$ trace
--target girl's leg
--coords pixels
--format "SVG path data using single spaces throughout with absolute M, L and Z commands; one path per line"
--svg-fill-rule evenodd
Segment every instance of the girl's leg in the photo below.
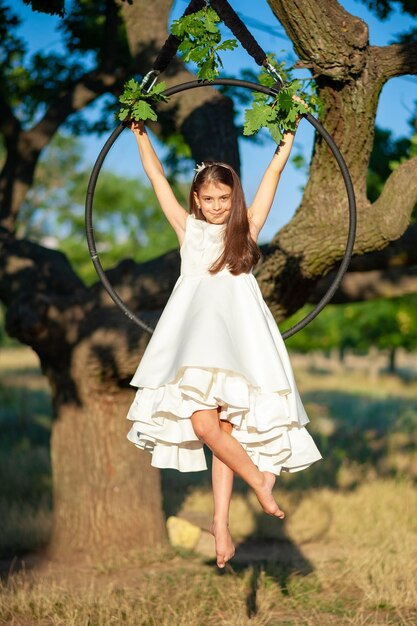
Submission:
M 215 455 L 233 471 L 240 475 L 253 489 L 262 507 L 266 513 L 283 519 L 284 513 L 273 498 L 272 491 L 276 478 L 275 474 L 268 472 L 261 471 L 257 468 L 239 442 L 228 433 L 220 428 L 216 409 L 205 409 L 193 413 L 191 417 L 193 427 L 196 434 L 212 451 Z
M 228 526 L 229 514 L 229 510 L 233 485 L 234 472 L 215 455 L 213 453 L 212 470 L 212 478 L 214 509 L 213 522 L 210 529 L 215 538 L 217 562 L 218 567 L 224 567 L 226 562 L 233 557 L 235 550 Z M 219 428 L 230 433 L 232 429 L 232 424 L 223 420 L 219 420 Z M 220 407 L 217 410 L 219 413 Z

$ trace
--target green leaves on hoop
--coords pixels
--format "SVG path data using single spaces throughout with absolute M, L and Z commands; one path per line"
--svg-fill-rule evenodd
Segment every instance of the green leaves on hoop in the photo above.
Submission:
M 279 144 L 285 131 L 296 131 L 297 118 L 308 111 L 321 114 L 321 104 L 316 94 L 314 81 L 310 81 L 309 90 L 305 91 L 302 81 L 291 79 L 290 71 L 285 69 L 283 64 L 277 64 L 274 55 L 269 55 L 268 59 L 286 83 L 274 97 L 258 92 L 254 93 L 252 107 L 245 111 L 243 134 L 247 136 L 255 134 L 263 127 L 267 128 L 275 142 Z M 237 43 L 235 39 L 229 39 L 222 42 L 218 24 L 220 19 L 215 10 L 208 5 L 201 10 L 175 21 L 171 28 L 171 33 L 181 40 L 178 50 L 182 53 L 184 63 L 195 62 L 198 67 L 197 77 L 201 80 L 213 81 L 219 74 L 219 68 L 222 64 L 219 54 L 220 51 L 236 49 Z M 169 100 L 162 93 L 166 87 L 164 82 L 154 85 L 148 93 L 141 92 L 140 84 L 132 78 L 125 85 L 124 91 L 120 98 L 121 107 L 117 115 L 120 121 L 133 120 L 138 121 L 157 120 L 157 114 L 154 108 L 159 102 Z M 258 77 L 260 84 L 273 88 L 276 80 L 263 67 Z M 303 102 L 298 101 L 298 96 Z
M 159 102 L 167 102 L 168 98 L 161 93 L 166 89 L 166 84 L 162 82 L 154 85 L 148 93 L 142 92 L 140 84 L 135 79 L 131 79 L 125 83 L 124 90 L 119 99 L 121 106 L 117 116 L 120 121 L 133 120 L 138 121 L 157 120 L 157 114 L 153 107 Z
M 234 39 L 229 39 L 222 42 L 220 32 L 217 25 L 220 20 L 219 16 L 213 8 L 207 6 L 197 12 L 183 17 L 173 22 L 171 29 L 172 34 L 182 41 L 178 49 L 182 55 L 184 63 L 194 62 L 198 65 L 197 77 L 202 80 L 214 80 L 219 74 L 219 67 L 224 67 L 218 52 L 229 50 L 234 50 L 237 46 L 237 41 Z
M 273 99 L 270 95 L 254 92 L 252 107 L 245 111 L 243 134 L 247 136 L 255 134 L 263 127 L 267 128 L 275 142 L 279 144 L 285 132 L 292 132 L 296 130 L 298 115 L 308 112 L 321 114 L 321 103 L 316 94 L 314 82 L 311 83 L 309 92 L 304 90 L 302 82 L 298 80 L 292 80 L 289 71 L 285 69 L 283 64 L 278 65 L 272 55 L 267 58 L 283 79 L 285 84 Z M 275 80 L 263 67 L 258 78 L 260 84 L 274 88 Z M 299 98 L 305 102 L 301 102 L 293 97 Z

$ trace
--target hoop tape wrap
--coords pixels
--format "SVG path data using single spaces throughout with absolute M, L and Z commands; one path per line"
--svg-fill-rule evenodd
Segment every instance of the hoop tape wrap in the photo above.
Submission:
M 310 113 L 302 115 L 316 130 L 322 137 L 327 144 L 334 156 L 341 172 L 344 182 L 347 194 L 349 210 L 349 228 L 344 255 L 337 272 L 332 282 L 324 295 L 308 315 L 281 335 L 285 340 L 302 329 L 316 317 L 331 299 L 336 291 L 349 264 L 354 246 L 356 227 L 356 204 L 353 186 L 347 166 L 340 152 L 333 139 L 325 129 Z M 101 264 L 95 243 L 93 221 L 93 205 L 94 193 L 99 174 L 106 156 L 117 139 L 126 127 L 120 124 L 113 132 L 104 145 L 92 170 L 87 190 L 85 210 L 85 219 L 86 233 L 89 253 L 97 273 L 103 285 L 113 300 L 127 316 L 130 320 L 148 332 L 153 333 L 153 329 L 141 320 L 126 305 L 111 285 Z M 213 81 L 194 81 L 181 84 L 168 89 L 163 93 L 168 97 L 192 89 L 216 85 L 224 85 L 244 88 L 274 96 L 277 90 L 252 82 L 234 79 L 217 79 Z

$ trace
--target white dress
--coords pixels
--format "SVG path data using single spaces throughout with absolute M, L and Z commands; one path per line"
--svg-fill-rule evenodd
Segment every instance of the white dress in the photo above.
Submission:
M 207 470 L 202 441 L 195 435 L 190 417 L 194 411 L 221 406 L 220 419 L 233 423 L 232 434 L 242 445 L 258 468 L 278 474 L 283 470 L 293 472 L 304 469 L 322 457 L 305 426 L 309 421 L 299 395 L 286 348 L 273 316 L 265 302 L 252 271 L 235 276 L 226 268 L 211 276 L 207 270 L 223 251 L 224 224 L 211 224 L 188 214 L 186 221 L 185 236 L 180 248 L 181 262 L 180 274 L 131 382 L 138 390 L 127 416 L 133 423 L 127 437 L 137 446 L 152 453 L 152 465 L 159 468 L 173 468 L 183 472 Z

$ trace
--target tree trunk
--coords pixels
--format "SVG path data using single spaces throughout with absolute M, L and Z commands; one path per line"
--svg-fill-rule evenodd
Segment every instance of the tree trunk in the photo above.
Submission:
M 137 449 L 126 437 L 131 423 L 125 419 L 136 390 L 128 385 L 133 368 L 139 362 L 149 336 L 131 327 L 129 321 L 112 308 L 106 313 L 88 314 L 89 306 L 82 308 L 79 302 L 77 320 L 72 329 L 79 336 L 70 349 L 69 358 L 59 360 L 49 352 L 47 364 L 41 345 L 38 349 L 43 356 L 43 366 L 52 386 L 56 414 L 51 443 L 54 496 L 54 520 L 49 556 L 61 560 L 101 560 L 131 551 L 138 551 L 164 545 L 166 541 L 159 470 L 151 467 L 151 454 Z M 69 322 L 67 307 L 62 325 L 63 331 Z M 49 313 L 59 325 L 60 315 L 56 316 L 51 306 Z
M 105 385 L 93 390 L 89 389 L 90 377 L 86 377 L 82 406 L 66 405 L 59 408 L 51 439 L 51 447 L 54 495 L 52 539 L 48 549 L 48 557 L 59 560 L 95 561 L 132 552 L 164 545 L 166 539 L 162 505 L 159 470 L 150 467 L 150 455 L 134 447 L 126 438 L 128 424 L 125 418 L 134 391 L 108 392 Z M 74 363 L 78 368 L 82 363 Z
M 412 223 L 400 238 L 392 242 L 382 250 L 371 252 L 361 256 L 356 256 L 351 260 L 348 271 L 343 278 L 339 287 L 332 300 L 333 303 L 357 302 L 382 297 L 389 298 L 417 292 L 417 223 Z M 317 303 L 324 295 L 335 276 L 335 272 L 332 271 L 319 281 L 309 298 L 309 303 Z
M 49 555 L 58 560 L 85 559 L 92 561 L 117 556 L 130 550 L 137 551 L 163 545 L 166 541 L 159 470 L 150 467 L 151 459 L 149 453 L 137 449 L 126 437 L 131 424 L 125 419 L 136 390 L 128 384 L 132 372 L 139 361 L 149 337 L 146 333 L 141 333 L 115 309 L 90 313 L 90 306 L 85 302 L 73 308 L 65 308 L 65 320 L 50 307 L 48 313 L 64 329 L 71 325 L 78 339 L 69 348 L 69 358 L 58 361 L 56 353 L 45 355 L 42 346 L 38 347 L 53 393 L 56 416 L 51 443 L 52 464 L 54 488 L 54 520 Z M 153 315 L 153 325 L 159 312 Z M 109 299 L 105 295 L 103 305 Z M 69 312 L 73 325 L 68 318 Z

